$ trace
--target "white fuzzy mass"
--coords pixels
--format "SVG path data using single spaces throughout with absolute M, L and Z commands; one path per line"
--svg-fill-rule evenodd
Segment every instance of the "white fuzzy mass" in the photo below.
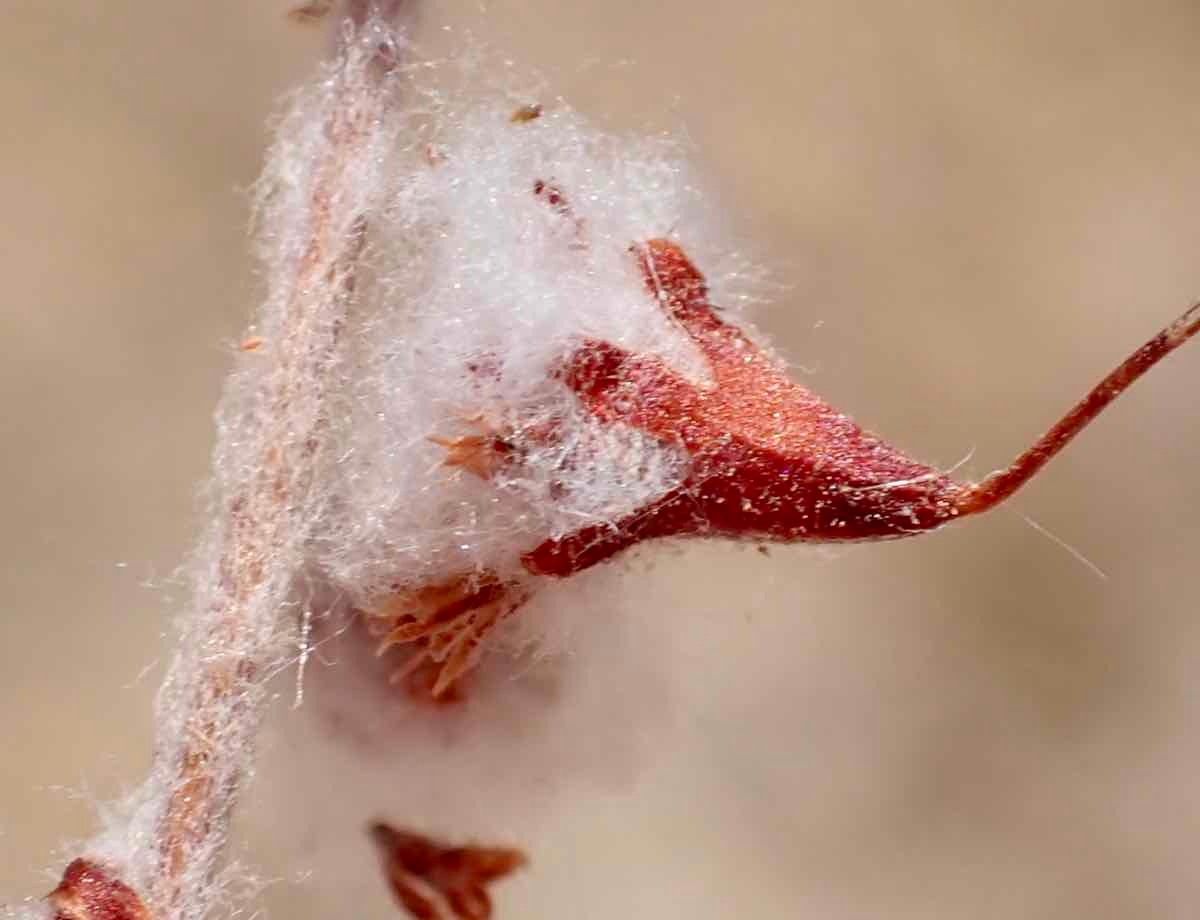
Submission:
M 593 421 L 554 372 L 587 339 L 603 339 L 634 351 L 656 353 L 694 378 L 707 373 L 688 341 L 673 328 L 646 289 L 630 249 L 640 241 L 674 235 L 704 249 L 709 240 L 689 173 L 670 142 L 625 139 L 604 134 L 561 104 L 548 105 L 541 117 L 522 123 L 511 116 L 526 100 L 504 93 L 465 99 L 432 90 L 417 92 L 397 149 L 389 154 L 380 209 L 370 220 L 366 259 L 374 275 L 361 283 L 345 340 L 344 390 L 331 402 L 330 468 L 322 474 L 335 492 L 317 532 L 323 569 L 357 600 L 482 569 L 504 574 L 517 571 L 520 554 L 544 539 L 627 514 L 674 486 L 687 471 L 679 452 L 633 429 Z M 446 465 L 445 439 L 496 432 L 515 444 L 520 456 L 486 479 Z

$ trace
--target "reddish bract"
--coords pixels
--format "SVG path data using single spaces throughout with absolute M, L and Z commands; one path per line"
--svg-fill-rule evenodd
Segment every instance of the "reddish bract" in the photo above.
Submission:
M 629 424 L 687 451 L 691 468 L 684 482 L 646 507 L 614 523 L 595 526 L 542 544 L 524 556 L 525 565 L 533 573 L 563 577 L 591 566 L 642 540 L 671 536 L 710 536 L 775 541 L 823 541 L 875 539 L 924 532 L 956 517 L 964 487 L 870 435 L 794 381 L 737 327 L 722 320 L 710 303 L 704 278 L 678 245 L 666 240 L 653 240 L 635 250 L 649 291 L 699 348 L 712 371 L 712 383 L 693 383 L 651 356 L 632 354 L 605 342 L 588 341 L 574 355 L 560 376 L 598 420 Z

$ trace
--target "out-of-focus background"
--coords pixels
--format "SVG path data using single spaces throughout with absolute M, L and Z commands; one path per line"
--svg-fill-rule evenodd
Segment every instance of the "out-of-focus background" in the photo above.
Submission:
M 663 555 L 626 592 L 654 624 L 664 716 L 617 777 L 574 786 L 542 809 L 530 871 L 496 890 L 499 917 L 1192 917 L 1200 897 L 1200 614 L 1198 346 L 1154 372 L 1004 511 L 921 540 L 830 551 L 699 546 Z M 449 49 L 466 28 L 610 129 L 685 134 L 735 234 L 785 288 L 755 318 L 819 393 L 919 458 L 979 475 L 1002 463 L 1121 357 L 1200 295 L 1200 109 L 1195 105 L 1200 9 L 1192 0 L 985 3 L 804 0 L 568 4 L 537 0 L 427 5 L 418 30 L 430 49 Z M 195 488 L 206 472 L 211 409 L 256 291 L 247 242 L 247 198 L 280 96 L 312 70 L 326 37 L 286 20 L 287 1 L 178 3 L 8 2 L 0 39 L 0 272 L 0 480 L 5 518 L 0 548 L 0 894 L 12 898 L 49 889 L 64 841 L 90 833 L 93 807 L 138 780 L 149 758 L 151 701 L 166 650 L 169 578 L 197 530 Z M 243 854 L 271 880 L 261 898 L 275 917 L 327 917 L 340 907 L 313 884 L 294 839 L 272 845 L 272 770 L 288 769 L 276 746 L 247 802 Z M 344 893 L 341 913 L 393 915 L 363 843 L 362 889 Z

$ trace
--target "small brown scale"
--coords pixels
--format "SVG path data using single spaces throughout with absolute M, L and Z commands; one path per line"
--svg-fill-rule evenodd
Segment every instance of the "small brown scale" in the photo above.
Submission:
M 492 916 L 492 902 L 486 886 L 525 866 L 526 858 L 520 850 L 502 847 L 471 845 L 450 845 L 420 834 L 395 828 L 383 823 L 376 823 L 369 830 L 379 853 L 384 872 L 397 903 L 415 920 L 486 920 Z

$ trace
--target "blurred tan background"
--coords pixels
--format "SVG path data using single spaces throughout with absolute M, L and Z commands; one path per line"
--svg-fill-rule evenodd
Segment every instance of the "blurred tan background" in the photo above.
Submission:
M 1006 510 L 922 540 L 828 552 L 701 547 L 663 555 L 632 591 L 671 638 L 663 672 L 674 715 L 626 782 L 576 791 L 552 812 L 527 874 L 497 890 L 501 918 L 900 917 L 1192 917 L 1200 900 L 1200 619 L 1193 599 L 1200 585 L 1198 345 L 1144 381 Z M 788 290 L 755 317 L 824 396 L 916 456 L 978 476 L 1003 463 L 1101 374 L 1200 294 L 1200 108 L 1196 104 L 1200 9 L 1193 1 L 987 3 L 789 0 L 562 3 L 539 0 L 429 4 L 419 29 L 432 49 L 448 47 L 462 27 L 547 76 L 548 86 L 611 129 L 685 131 L 736 234 Z M 6 280 L 0 312 L 0 463 L 5 525 L 0 540 L 0 895 L 44 892 L 60 863 L 54 847 L 94 827 L 92 807 L 139 779 L 149 755 L 151 699 L 162 668 L 171 571 L 189 548 L 221 377 L 256 293 L 246 242 L 247 199 L 278 97 L 310 71 L 324 38 L 285 20 L 288 3 L 7 2 L 0 38 L 0 263 Z M 271 884 L 262 897 L 274 917 L 329 917 L 330 903 L 304 892 L 304 867 L 275 865 L 268 818 L 250 791 L 245 835 Z M 379 888 L 348 902 L 356 916 L 394 916 Z M 1022 519 L 1027 515 L 1108 573 L 1104 580 Z

